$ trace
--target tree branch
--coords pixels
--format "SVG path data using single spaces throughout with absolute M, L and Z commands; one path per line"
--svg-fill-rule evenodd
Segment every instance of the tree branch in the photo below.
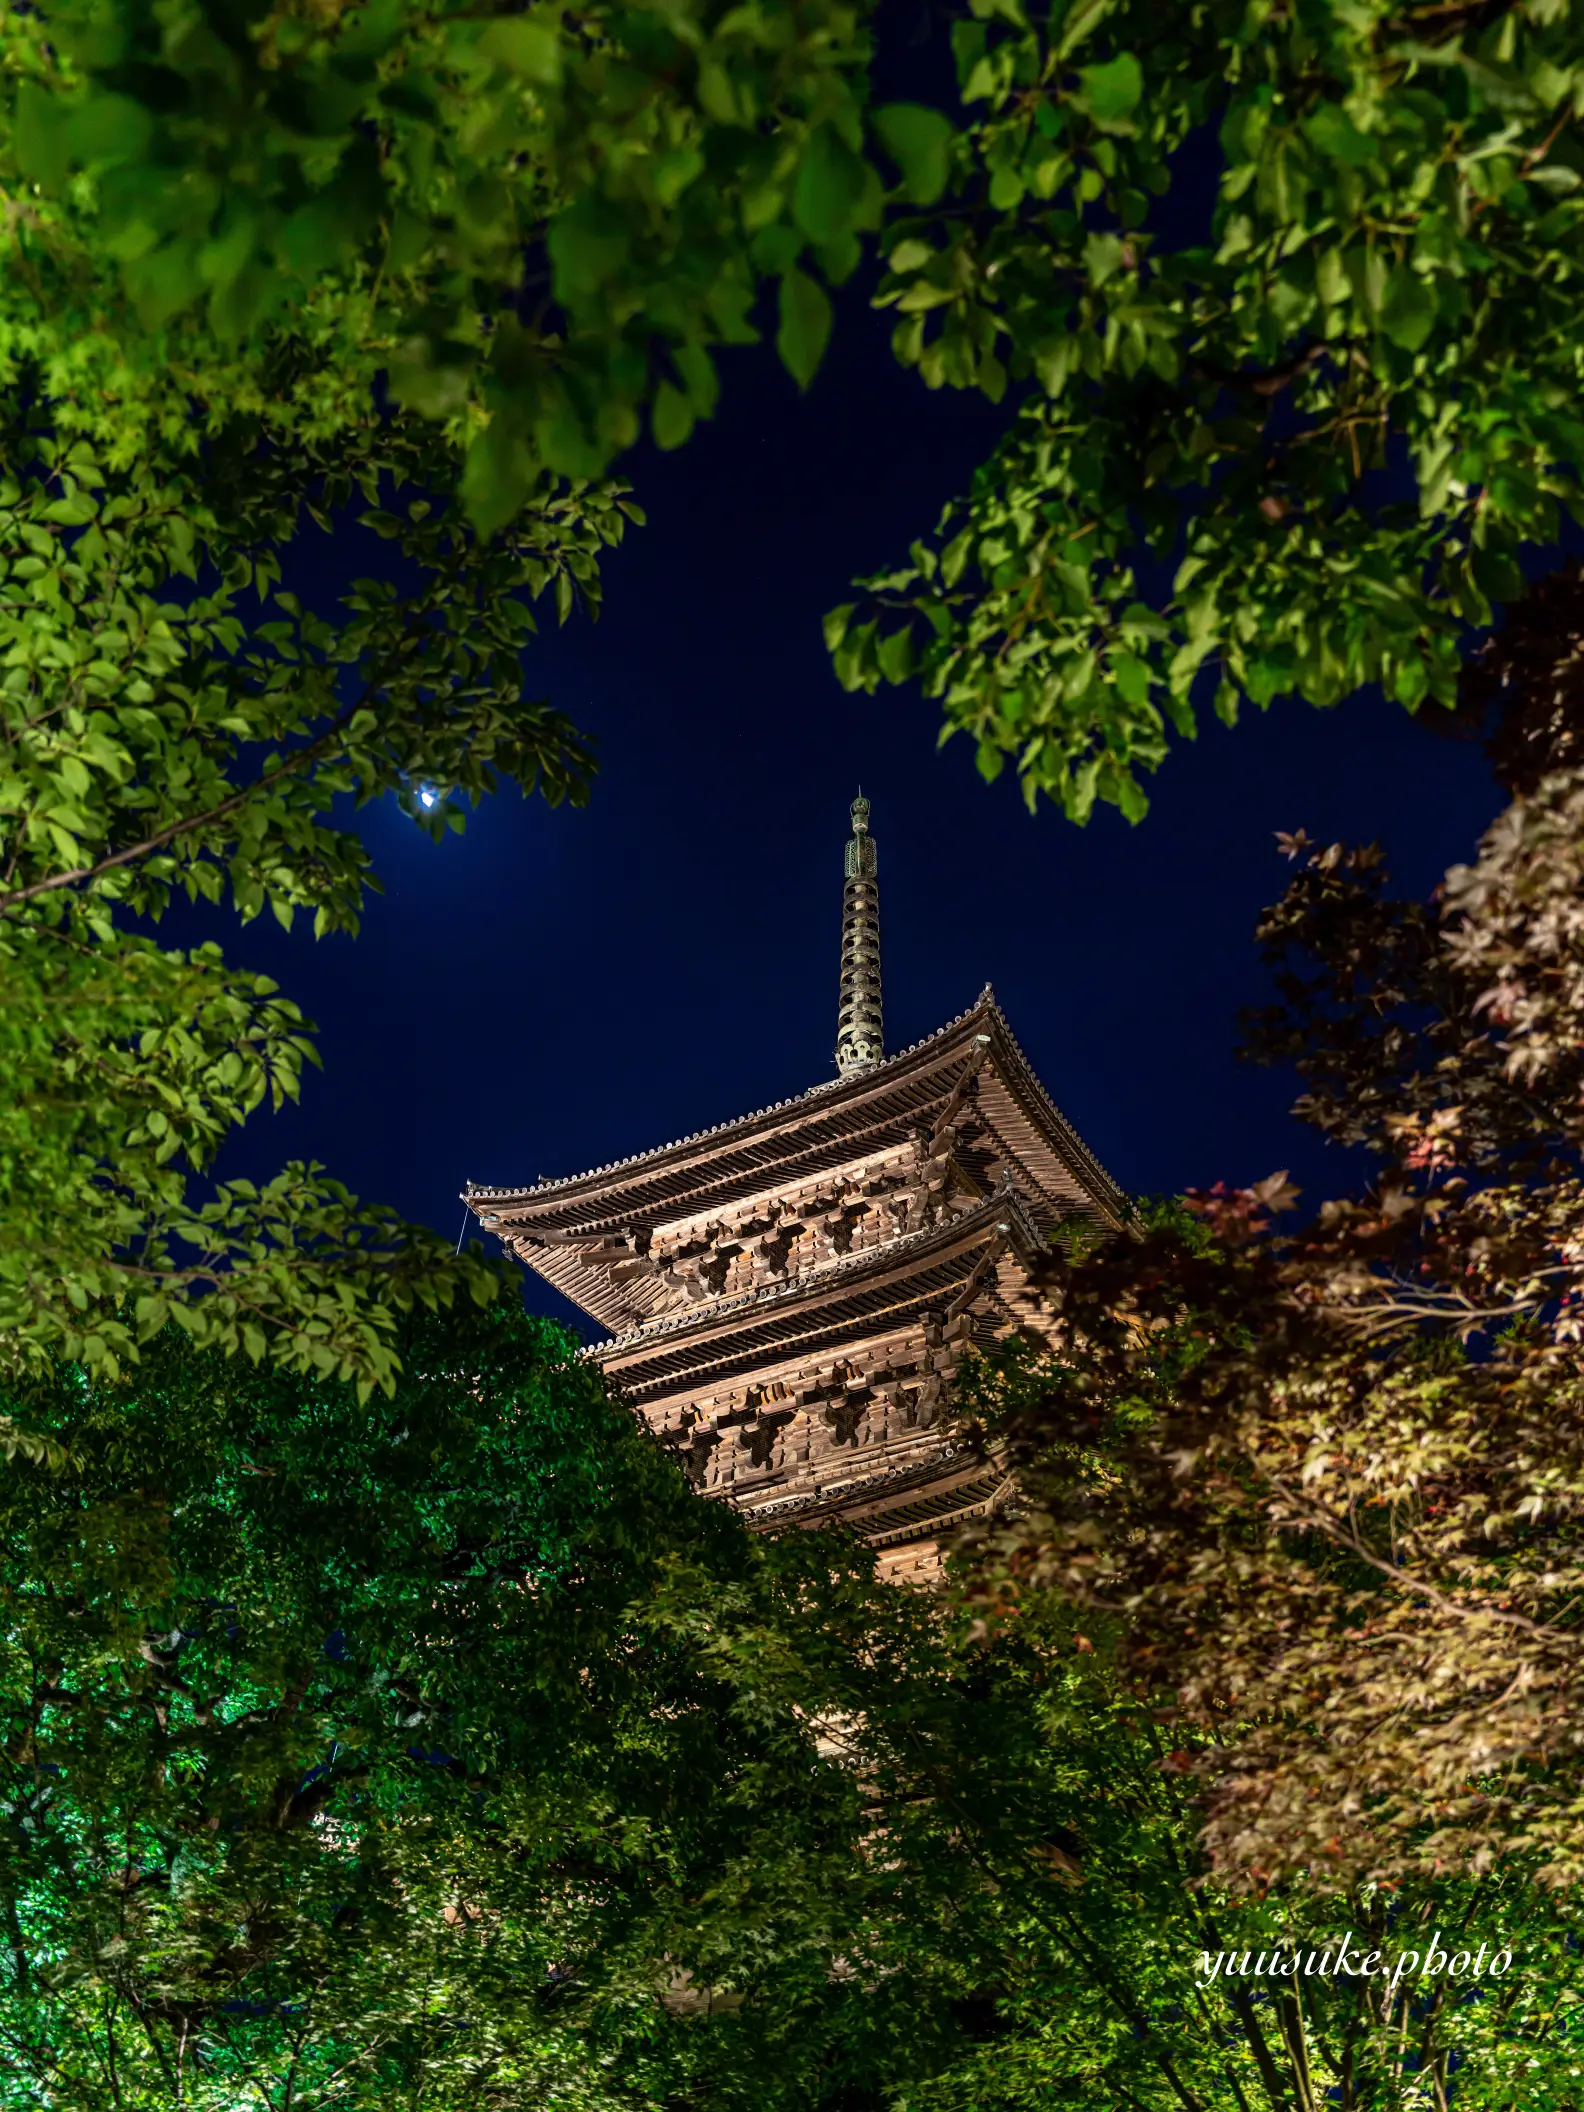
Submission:
M 1329 1538 L 1406 1591 L 1427 1598 L 1439 1610 L 1463 1621 L 1489 1621 L 1516 1629 L 1538 1640 L 1566 1646 L 1576 1654 L 1580 1638 L 1520 1615 L 1489 1606 L 1469 1606 L 1452 1599 L 1434 1585 L 1376 1554 L 1368 1545 L 1329 1514 L 1307 1509 L 1279 1477 L 1272 1475 L 1269 1485 L 1296 1507 L 1292 1523 L 1305 1525 Z
M 110 854 L 100 860 L 0 894 L 0 915 L 26 902 L 57 890 L 92 882 L 112 870 L 137 862 L 181 837 L 221 820 L 282 779 L 295 774 L 333 748 L 357 712 L 366 707 L 367 690 L 345 709 L 322 735 L 207 811 L 178 821 L 137 843 Z

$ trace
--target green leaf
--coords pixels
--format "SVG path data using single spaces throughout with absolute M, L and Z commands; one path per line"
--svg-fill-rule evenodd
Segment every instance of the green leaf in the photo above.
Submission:
M 673 205 L 683 192 L 705 171 L 705 157 L 695 146 L 676 150 L 658 159 L 654 165 L 653 180 L 655 195 L 667 206 Z
M 489 23 L 479 38 L 479 47 L 486 55 L 498 60 L 511 71 L 532 82 L 547 86 L 557 85 L 561 79 L 562 59 L 560 40 L 552 23 L 524 15 L 499 16 Z
M 81 526 L 94 518 L 97 508 L 94 501 L 85 494 L 79 492 L 44 505 L 42 518 L 64 526 Z
M 1124 244 L 1115 233 L 1096 231 L 1087 236 L 1084 248 L 1084 262 L 1090 282 L 1095 287 L 1101 286 L 1122 266 L 1124 259 Z
M 198 247 L 193 241 L 170 241 L 126 270 L 127 285 L 145 329 L 158 331 L 199 299 L 206 289 L 198 266 Z
M 831 286 L 840 286 L 849 279 L 862 261 L 863 252 L 860 240 L 856 234 L 849 233 L 832 243 L 815 245 L 815 254 L 819 269 L 827 284 Z
M 272 309 L 282 291 L 280 275 L 255 262 L 247 266 L 227 283 L 215 288 L 207 305 L 211 325 L 222 342 L 237 343 L 246 338 Z
M 814 130 L 804 150 L 793 189 L 793 216 L 804 233 L 819 244 L 833 243 L 864 224 L 873 224 L 875 214 L 869 210 L 871 189 L 878 190 L 867 163 L 848 144 L 834 126 L 825 123 Z
M 912 628 L 908 626 L 881 639 L 877 647 L 876 658 L 881 673 L 887 682 L 897 684 L 905 681 L 912 670 L 914 662 Z
M 464 463 L 460 488 L 468 516 L 478 534 L 487 539 L 506 525 L 524 504 L 536 480 L 536 465 L 505 417 L 497 416 L 471 442 Z
M 336 262 L 351 245 L 354 233 L 347 218 L 332 199 L 319 199 L 302 207 L 286 220 L 280 236 L 280 251 L 294 272 L 306 282 L 310 282 Z M 242 231 L 251 240 L 251 228 Z
M 755 267 L 769 276 L 778 276 L 794 264 L 804 249 L 805 239 L 798 229 L 785 221 L 779 221 L 758 230 L 750 245 L 750 254 Z
M 1132 53 L 1124 52 L 1102 64 L 1081 69 L 1078 101 L 1098 126 L 1105 130 L 1124 128 L 1142 98 L 1144 86 L 1143 72 L 1138 60 Z
M 886 262 L 890 269 L 900 275 L 919 271 L 931 261 L 935 253 L 930 244 L 916 237 L 909 237 L 897 243 L 887 254 Z
M 695 413 L 687 397 L 670 382 L 662 384 L 657 392 L 652 419 L 653 433 L 657 445 L 665 451 L 681 446 L 691 434 L 695 423 Z
M 913 203 L 923 206 L 936 204 L 946 190 L 950 171 L 950 150 L 955 134 L 951 122 L 937 111 L 918 104 L 899 103 L 882 106 L 874 113 L 873 124 L 886 150 L 902 172 L 904 192 Z M 896 263 L 893 268 L 905 270 L 916 267 Z
M 1147 664 L 1134 654 L 1123 652 L 1115 655 L 1111 663 L 1111 671 L 1118 691 L 1126 702 L 1136 707 L 1147 703 L 1150 692 L 1150 676 Z
M 1307 137 L 1322 153 L 1354 166 L 1364 166 L 1374 158 L 1376 151 L 1375 141 L 1359 131 L 1343 109 L 1337 103 L 1325 102 L 1317 106 L 1303 121 L 1303 129 Z
M 783 275 L 780 285 L 777 349 L 784 365 L 801 387 L 807 389 L 820 363 L 832 328 L 832 309 L 827 295 L 814 279 L 795 268 Z
M 626 226 L 611 204 L 596 197 L 584 197 L 550 222 L 545 241 L 552 265 L 556 290 L 560 297 L 575 303 L 590 297 L 614 277 L 629 257 L 630 235 Z
M 1113 790 L 1115 803 L 1129 823 L 1136 825 L 1145 819 L 1149 810 L 1149 800 L 1133 773 L 1124 768 L 1119 770 Z
M 1524 578 L 1520 567 L 1510 551 L 1497 547 L 1474 550 L 1471 563 L 1474 576 L 1482 592 L 1491 602 L 1506 603 L 1516 601 L 1524 591 Z
M 1427 281 L 1404 263 L 1391 269 L 1381 310 L 1381 328 L 1391 340 L 1406 350 L 1415 351 L 1423 346 L 1436 325 L 1437 309 L 1434 293 Z
M 695 344 L 679 346 L 673 352 L 673 362 L 684 384 L 687 399 L 696 417 L 708 417 L 713 414 L 719 398 L 719 377 L 714 363 L 703 347 Z
M 141 160 L 147 155 L 155 129 L 150 111 L 133 97 L 111 93 L 97 93 L 72 112 L 66 130 L 73 158 L 92 169 Z
M 1394 697 L 1411 711 L 1416 709 L 1429 692 L 1429 672 L 1420 656 L 1412 655 L 1399 662 L 1393 674 L 1390 687 Z
M 18 87 L 15 107 L 13 140 L 17 164 L 23 174 L 49 191 L 56 191 L 65 180 L 70 166 L 71 151 L 67 130 L 69 112 L 63 103 L 37 83 L 24 79 Z

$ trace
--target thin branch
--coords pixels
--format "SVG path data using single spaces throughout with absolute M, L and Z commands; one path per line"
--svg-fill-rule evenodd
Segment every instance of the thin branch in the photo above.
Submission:
M 1250 371 L 1228 369 L 1204 358 L 1192 358 L 1189 363 L 1192 371 L 1198 376 L 1235 391 L 1246 392 L 1268 398 L 1280 393 L 1325 355 L 1328 348 L 1324 343 L 1315 343 L 1300 355 L 1274 369 Z
M 1380 1556 L 1330 1514 L 1309 1509 L 1279 1476 L 1270 1476 L 1271 1486 L 1296 1507 L 1292 1523 L 1306 1525 L 1349 1551 L 1410 1594 L 1426 1598 L 1438 1609 L 1466 1622 L 1490 1622 L 1511 1627 L 1540 1640 L 1567 1646 L 1576 1653 L 1580 1638 L 1524 1616 L 1489 1606 L 1472 1606 L 1455 1601 L 1436 1586 Z
M 90 865 L 81 866 L 0 895 L 0 915 L 25 902 L 65 888 L 92 882 L 110 871 L 137 862 L 181 837 L 219 822 L 282 779 L 294 775 L 335 747 L 352 718 L 366 706 L 366 690 L 354 704 L 348 706 L 322 735 L 204 813 L 179 820 L 142 841 L 111 854 Z

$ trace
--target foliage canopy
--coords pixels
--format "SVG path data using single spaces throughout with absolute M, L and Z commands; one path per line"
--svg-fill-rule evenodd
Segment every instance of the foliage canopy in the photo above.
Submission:
M 1580 1044 L 1584 1044 L 1580 775 L 1543 761 L 1576 756 L 1581 714 L 1579 582 L 1550 585 L 1484 656 L 1482 685 L 1504 703 L 1493 752 L 1526 787 L 1428 906 L 1391 899 L 1379 851 L 1284 839 L 1296 876 L 1260 928 L 1282 999 L 1250 1022 L 1250 1051 L 1303 1073 L 1300 1114 L 1376 1161 L 1368 1189 L 1327 1203 L 1296 1233 L 1278 1230 L 1295 1197 L 1283 1174 L 1245 1192 L 1208 1191 L 1161 1215 L 1145 1235 L 1052 1263 L 1059 1336 L 1051 1352 L 1011 1366 L 984 1404 L 1023 1459 L 1033 1505 L 980 1550 L 988 1603 L 1032 1580 L 1089 1606 L 1129 1608 L 1122 1656 L 1130 1677 L 1158 1690 L 1214 1740 L 1198 1758 L 1212 1860 L 1224 1876 L 1345 1884 L 1521 1865 L 1553 1888 L 1573 1885 L 1584 1862 L 1578 1718 L 1581 1456 Z
M 1565 2103 L 1577 2021 L 1567 1990 L 1574 1919 L 1518 1879 L 1361 1894 L 1334 1907 L 1302 1892 L 1251 1898 L 1202 1887 L 1181 1738 L 1116 1680 L 1111 1636 L 1049 1597 L 994 1634 L 939 1599 L 876 1585 L 861 1550 L 808 1533 L 767 1542 L 692 1494 L 679 1468 L 555 1331 L 497 1304 L 407 1322 L 395 1395 L 361 1404 L 348 1384 L 244 1365 L 163 1334 L 128 1381 L 106 1386 L 71 1366 L 9 1405 L 59 1451 L 0 1484 L 0 2104 L 94 2112 L 229 2112 L 243 2102 L 308 2112 L 422 2101 L 448 2112 L 538 2099 L 579 2112 L 710 2104 L 804 2112 L 976 2112 L 1113 2099 L 1161 2112 L 1301 2105 L 1340 2076 L 1346 2104 L 1416 2109 L 1456 2070 L 1461 2104 Z M 1442 1975 L 1395 1989 L 1323 1973 L 1285 1992 L 1241 1973 L 1205 1978 L 1201 1952 L 1333 1950 L 1346 1925 L 1371 1944 L 1461 1931 L 1522 1961 L 1477 1999 Z
M 204 1185 L 229 1132 L 257 1107 L 295 1095 L 313 1047 L 300 1012 L 266 977 L 227 966 L 217 944 L 162 946 L 154 931 L 174 901 L 312 917 L 315 934 L 355 931 L 371 873 L 352 810 L 387 793 L 438 836 L 504 773 L 554 799 L 584 797 L 592 756 L 565 718 L 524 693 L 520 654 L 539 594 L 598 602 L 597 555 L 620 535 L 630 504 L 614 488 L 568 487 L 483 544 L 445 500 L 395 500 L 397 486 L 444 482 L 444 450 L 424 427 L 382 420 L 372 407 L 330 447 L 261 435 L 258 421 L 238 416 L 188 464 L 113 469 L 85 438 L 68 441 L 44 409 L 11 418 L 0 489 L 0 1051 L 7 1091 L 0 1117 L 0 1326 L 10 1360 L 61 1352 L 110 1371 L 174 1315 L 204 1339 L 372 1384 L 389 1383 L 394 1315 L 410 1301 L 490 1294 L 493 1278 L 385 1213 L 366 1210 L 317 1168 L 291 1166 L 260 1192 L 244 1181 Z M 281 585 L 283 554 L 308 518 L 355 495 L 394 556 L 383 575 L 355 581 L 340 610 L 311 607 Z
M 935 531 L 827 626 L 843 680 L 860 688 L 917 674 L 992 777 L 1013 760 L 1031 805 L 1045 793 L 1082 821 L 1099 798 L 1139 819 L 1147 804 L 1140 782 L 1211 698 L 1223 719 L 1287 696 L 1330 706 L 1370 682 L 1408 708 L 1453 703 L 1462 639 L 1521 589 L 1520 553 L 1550 543 L 1584 498 L 1576 308 L 1584 250 L 1584 16 L 1565 0 L 1416 7 L 1395 0 L 1062 5 L 1041 12 L 982 4 L 952 32 L 965 108 L 941 207 L 888 225 L 882 301 L 899 311 L 895 350 L 933 385 L 1023 388 L 1003 443 Z M 1199 176 L 1214 173 L 1214 205 L 1198 203 Z
M 1010 408 L 1006 436 L 964 500 L 827 627 L 842 680 L 858 688 L 919 677 L 991 776 L 1013 759 L 1031 801 L 1046 793 L 1081 820 L 1099 798 L 1143 814 L 1141 782 L 1212 694 L 1222 716 L 1290 694 L 1324 706 L 1373 681 L 1408 708 L 1452 701 L 1460 640 L 1519 588 L 1518 558 L 1579 510 L 1584 431 L 1575 415 L 1584 89 L 1578 0 L 1406 7 L 1397 0 L 1198 0 L 1162 11 L 1152 0 L 977 0 L 952 29 L 960 109 L 873 103 L 868 11 L 828 0 L 510 9 L 434 0 L 281 7 L 54 0 L 9 22 L 0 56 L 14 91 L 0 161 L 15 186 L 0 357 L 36 361 L 69 426 L 123 462 L 157 443 L 184 448 L 236 408 L 325 437 L 359 420 L 377 376 L 462 452 L 469 518 L 491 531 L 565 477 L 602 475 L 647 424 L 663 446 L 679 444 L 719 398 L 718 350 L 754 339 L 773 288 L 781 359 L 806 384 L 831 329 L 830 293 L 877 249 L 898 359 L 932 386 L 975 387 Z M 290 393 L 269 368 L 283 334 L 316 354 Z
M 371 0 L 366 6 L 152 6 L 129 0 L 69 0 L 9 22 L 4 66 L 13 86 L 7 158 L 27 200 L 9 222 L 13 256 L 28 276 L 12 286 L 0 348 L 46 358 L 49 392 L 71 404 L 71 423 L 124 460 L 162 445 L 192 446 L 205 420 L 241 409 L 323 437 L 361 419 L 377 378 L 466 452 L 463 482 L 475 525 L 497 528 L 559 476 L 598 476 L 637 436 L 645 414 L 662 445 L 676 445 L 717 400 L 713 348 L 754 338 L 750 314 L 761 281 L 780 282 L 782 356 L 806 380 L 818 363 L 831 318 L 827 296 L 798 260 L 815 255 L 828 282 L 848 276 L 881 209 L 881 181 L 862 155 L 863 17 L 843 0 L 529 11 L 440 0 Z M 885 126 L 926 195 L 945 175 L 921 169 L 918 128 L 942 145 L 946 122 L 904 113 Z M 282 393 L 270 371 L 271 348 L 284 332 L 318 354 L 299 392 Z M 66 313 L 92 329 L 71 342 L 59 334 Z
M 455 1284 L 442 1256 L 301 1168 L 268 1195 L 195 1189 L 225 1132 L 263 1098 L 293 1091 L 308 1043 L 286 999 L 207 952 L 159 950 L 140 924 L 179 890 L 349 929 L 364 876 L 361 848 L 331 803 L 438 786 L 437 826 L 503 773 L 578 798 L 591 758 L 571 727 L 521 693 L 529 601 L 553 588 L 560 616 L 597 596 L 597 558 L 637 509 L 602 478 L 643 429 L 677 445 L 718 400 L 717 353 L 773 324 L 781 359 L 806 384 L 830 332 L 831 294 L 875 251 L 903 366 L 1008 403 L 1006 439 L 935 535 L 828 626 L 839 675 L 854 687 L 918 676 L 993 775 L 1005 761 L 1081 820 L 1099 798 L 1141 815 L 1142 783 L 1212 690 L 1222 715 L 1290 693 L 1325 705 L 1374 680 L 1409 708 L 1451 699 L 1460 640 L 1516 589 L 1523 549 L 1549 541 L 1579 498 L 1580 15 L 1576 0 L 1402 10 L 1391 0 L 1202 0 L 1167 11 L 1126 0 L 979 0 L 953 31 L 960 110 L 874 102 L 870 20 L 847 0 L 520 9 L 438 0 L 311 4 L 49 0 L 0 24 L 0 383 L 7 395 L 0 969 L 18 1110 L 6 1156 L 0 1319 L 16 1340 L 114 1367 L 171 1313 L 219 1341 L 387 1385 L 391 1304 Z M 391 557 L 339 613 L 301 607 L 280 585 L 297 527 L 357 496 Z M 1213 170 L 1213 207 L 1184 196 Z

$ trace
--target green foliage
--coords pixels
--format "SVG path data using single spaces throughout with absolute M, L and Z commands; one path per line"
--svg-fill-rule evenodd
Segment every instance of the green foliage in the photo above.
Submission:
M 1143 0 L 1058 0 L 1046 15 L 983 0 L 952 31 L 964 115 L 869 102 L 866 11 L 838 0 L 481 13 L 455 0 L 156 8 L 141 0 L 55 0 L 0 32 L 0 187 L 9 183 L 0 367 L 37 372 L 68 437 L 86 436 L 107 463 L 192 447 L 237 411 L 324 443 L 360 423 L 377 376 L 454 451 L 468 519 L 489 535 L 569 478 L 599 477 L 645 428 L 674 448 L 716 407 L 720 348 L 752 341 L 772 289 L 780 359 L 806 388 L 829 341 L 831 296 L 877 240 L 898 357 L 927 381 L 1016 399 L 1004 440 L 965 498 L 828 626 L 840 678 L 853 688 L 918 678 L 992 778 L 1011 760 L 1032 804 L 1043 792 L 1081 821 L 1104 799 L 1137 820 L 1172 731 L 1190 738 L 1207 700 L 1223 718 L 1289 695 L 1327 706 L 1372 681 L 1410 710 L 1451 701 L 1460 638 L 1518 588 L 1518 559 L 1581 507 L 1576 294 L 1583 202 L 1579 0 L 1397 13 L 1391 1 L 1219 1 L 1162 16 Z M 1218 149 L 1218 202 L 1204 232 L 1183 224 L 1182 180 Z M 278 379 L 282 344 L 301 352 L 291 390 Z
M 952 33 L 968 122 L 950 155 L 952 182 L 938 211 L 891 221 L 881 302 L 897 310 L 896 353 L 932 387 L 1028 388 L 999 449 L 936 529 L 827 627 L 839 676 L 851 688 L 919 678 L 991 778 L 1012 760 L 1031 806 L 1045 793 L 1081 822 L 1100 799 L 1138 820 L 1171 731 L 1190 738 L 1207 697 L 1223 719 L 1290 695 L 1326 707 L 1371 682 L 1409 709 L 1452 702 L 1461 637 L 1517 591 L 1521 550 L 1554 541 L 1562 516 L 1584 514 L 1577 298 L 1584 255 L 1583 18 L 1574 0 L 1530 0 L 1503 8 L 1219 0 L 1189 9 L 1058 0 L 1045 15 L 977 0 Z M 1214 221 L 1202 236 L 1175 209 L 1180 176 L 1209 153 L 1212 127 L 1221 153 Z
M 866 118 L 862 16 L 840 0 L 525 12 L 452 0 L 154 5 L 148 0 L 66 0 L 0 17 L 0 566 L 0 1045 L 10 1090 L 0 1132 L 0 1339 L 10 1362 L 62 1353 L 111 1374 L 171 1315 L 203 1340 L 388 1388 L 395 1317 L 412 1301 L 490 1295 L 494 1278 L 356 1202 L 314 1168 L 289 1167 L 265 1194 L 197 1187 L 234 1124 L 294 1093 L 312 1048 L 294 1007 L 265 980 L 151 944 L 147 928 L 175 893 L 350 932 L 370 873 L 347 808 L 390 791 L 437 836 L 503 774 L 554 799 L 584 796 L 592 757 L 570 725 L 521 691 L 531 602 L 553 588 L 559 619 L 598 600 L 597 560 L 639 510 L 598 476 L 648 419 L 661 446 L 679 446 L 716 404 L 718 347 L 751 341 L 757 294 L 777 288 L 784 363 L 806 387 L 830 336 L 830 296 L 881 219 L 888 155 L 918 198 L 942 183 L 946 121 L 910 107 Z M 361 499 L 392 560 L 334 615 L 282 591 L 284 555 L 305 515 L 325 524 Z
M 2 2103 L 72 2106 L 372 2105 L 393 2089 L 443 2106 L 545 2093 L 572 2107 L 653 2102 L 659 2075 L 730 2083 L 741 2066 L 797 2058 L 777 2007 L 701 2038 L 695 2017 L 721 1971 L 805 2011 L 814 2061 L 831 1958 L 822 1926 L 849 1920 L 856 1794 L 781 1690 L 777 1666 L 752 1669 L 751 1634 L 787 1616 L 736 1519 L 693 1499 L 680 1473 L 557 1333 L 502 1304 L 483 1316 L 415 1326 L 403 1343 L 407 1372 L 394 1399 L 363 1406 L 349 1387 L 243 1369 L 164 1337 L 148 1351 L 135 1390 L 100 1389 L 69 1367 L 18 1410 L 71 1451 L 64 1472 L 16 1472 L 0 1494 L 0 1681 L 6 1826 L 0 1834 Z M 738 1629 L 747 1637 L 730 1678 L 720 1670 Z
M 863 11 L 845 0 L 791 0 L 515 12 L 445 0 L 369 0 L 367 5 L 152 6 L 147 0 L 53 0 L 0 31 L 0 177 L 15 199 L 5 221 L 0 359 L 43 357 L 50 393 L 71 403 L 70 426 L 116 458 L 194 437 L 205 419 L 243 405 L 276 424 L 326 434 L 359 417 L 376 374 L 388 370 L 393 395 L 465 449 L 469 517 L 486 533 L 504 525 L 553 476 L 594 477 L 638 437 L 646 411 L 665 446 L 714 410 L 717 348 L 755 339 L 750 313 L 760 287 L 783 282 L 783 357 L 805 384 L 823 346 L 815 278 L 845 280 L 881 214 L 883 178 L 866 145 Z M 883 135 L 915 194 L 929 196 L 945 121 L 903 110 Z M 280 397 L 267 378 L 269 349 L 283 331 L 320 355 L 299 396 Z
M 494 1280 L 474 1262 L 356 1202 L 315 1168 L 291 1167 L 265 1189 L 199 1186 L 229 1132 L 258 1108 L 294 1097 L 313 1046 L 298 1010 L 264 977 L 227 967 L 217 946 L 162 948 L 151 930 L 174 899 L 311 919 L 316 933 L 355 932 L 370 872 L 354 809 L 389 793 L 435 838 L 463 825 L 466 807 L 507 775 L 555 800 L 584 798 L 593 758 L 564 717 L 524 695 L 520 653 L 536 626 L 530 603 L 552 591 L 563 619 L 579 599 L 598 608 L 597 558 L 637 512 L 617 487 L 551 489 L 486 545 L 445 500 L 445 445 L 416 421 L 382 420 L 370 405 L 324 449 L 236 416 L 188 463 L 117 469 L 83 438 L 68 441 L 38 412 L 9 419 L 0 474 L 0 1056 L 0 1330 L 8 1363 L 57 1351 L 109 1372 L 173 1316 L 205 1340 L 370 1384 L 389 1384 L 394 1316 L 411 1301 L 490 1295 Z M 310 607 L 280 586 L 284 554 L 296 535 L 353 507 L 391 549 L 392 571 L 355 582 L 340 610 Z
M 1192 1785 L 1169 1731 L 1116 1680 L 1110 1630 L 1083 1635 L 1055 1597 L 966 1621 L 943 1599 L 875 1585 L 863 1551 L 816 1534 L 756 1540 L 726 1508 L 709 1505 L 564 1337 L 500 1303 L 408 1323 L 395 1397 L 361 1404 L 351 1386 L 231 1363 L 162 1335 L 129 1383 L 106 1386 L 67 1366 L 7 1405 L 54 1463 L 17 1466 L 0 1494 L 0 2105 L 80 2112 L 228 2112 L 244 2102 L 316 2112 L 420 2101 L 445 2112 L 543 2099 L 579 2112 L 705 2104 L 793 2112 L 1087 2104 L 1244 2107 L 1297 2062 L 1382 2079 L 1381 2107 L 1417 2107 L 1454 2059 L 1464 2105 L 1565 2102 L 1576 2032 L 1567 1911 L 1546 1918 L 1518 1877 L 1317 1905 L 1312 1897 L 1235 1898 L 1196 1884 Z M 1524 1970 L 1495 2003 L 1436 2002 L 1405 2025 L 1344 1980 L 1307 1984 L 1298 2040 L 1276 2005 L 1200 1978 L 1199 1953 L 1417 1927 L 1427 1918 L 1516 1948 Z

